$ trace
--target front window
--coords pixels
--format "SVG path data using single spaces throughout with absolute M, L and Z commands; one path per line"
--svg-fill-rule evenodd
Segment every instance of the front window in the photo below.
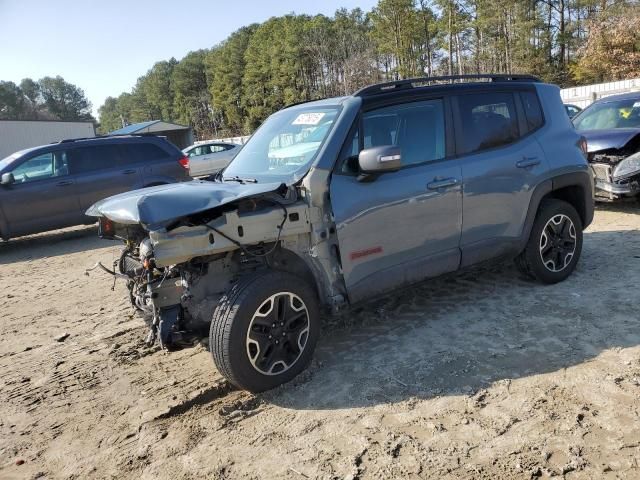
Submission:
M 287 110 L 274 114 L 258 129 L 224 172 L 224 178 L 238 177 L 255 179 L 261 182 L 291 182 L 301 178 L 307 171 L 327 137 L 339 113 L 339 109 L 335 107 L 318 107 L 314 108 Z
M 66 154 L 65 152 L 49 152 L 37 156 L 26 161 L 11 171 L 12 172 L 16 183 L 24 183 L 54 177 L 68 175 L 68 168 Z
M 574 125 L 578 131 L 605 129 L 628 128 L 640 128 L 640 99 L 631 99 L 597 103 L 591 105 L 574 118 Z

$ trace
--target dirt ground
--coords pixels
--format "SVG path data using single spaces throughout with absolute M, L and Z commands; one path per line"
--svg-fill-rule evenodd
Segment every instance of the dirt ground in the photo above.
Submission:
M 203 346 L 170 354 L 143 345 L 144 325 L 128 305 L 124 287 L 97 271 L 86 277 L 83 271 L 99 260 L 110 264 L 120 246 L 97 239 L 95 228 L 78 228 L 20 239 L 0 245 L 0 478 L 115 478 L 122 479 L 259 478 L 320 479 L 427 478 L 521 478 L 561 476 L 568 478 L 640 478 L 640 318 L 638 314 L 640 275 L 640 216 L 632 206 L 599 208 L 594 223 L 585 234 L 583 255 L 576 272 L 566 283 L 544 287 L 521 278 L 509 263 L 437 279 L 336 318 L 327 318 L 314 362 L 308 372 L 277 390 L 256 396 L 230 388 L 215 370 L 210 355 Z

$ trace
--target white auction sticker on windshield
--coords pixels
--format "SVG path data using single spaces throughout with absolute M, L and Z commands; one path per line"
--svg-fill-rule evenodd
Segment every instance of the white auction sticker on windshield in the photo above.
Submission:
M 638 102 L 636 102 L 634 103 L 632 108 L 640 108 L 640 101 Z
M 302 113 L 294 120 L 293 125 L 317 125 L 326 114 L 322 112 L 311 112 L 309 113 Z

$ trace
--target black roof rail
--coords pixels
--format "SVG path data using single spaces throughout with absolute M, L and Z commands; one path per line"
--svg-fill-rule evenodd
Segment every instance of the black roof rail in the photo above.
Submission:
M 467 74 L 465 75 L 439 76 L 431 77 L 420 77 L 381 83 L 365 87 L 354 93 L 354 96 L 362 97 L 385 93 L 391 91 L 422 87 L 427 86 L 432 83 L 453 83 L 471 80 L 482 80 L 490 82 L 506 82 L 510 81 L 533 82 L 541 82 L 541 79 L 535 76 L 523 74 Z
M 72 143 L 72 142 L 88 140 L 103 139 L 109 138 L 124 137 L 141 137 L 160 136 L 153 133 L 126 133 L 124 134 L 114 134 L 116 135 L 109 134 L 97 135 L 93 137 L 84 137 L 80 138 L 64 139 L 50 143 L 53 144 Z
M 97 138 L 101 138 L 103 136 L 97 136 L 93 137 L 86 137 L 67 139 L 63 139 L 56 142 L 52 142 L 52 144 L 56 144 L 69 143 L 77 141 L 88 140 Z

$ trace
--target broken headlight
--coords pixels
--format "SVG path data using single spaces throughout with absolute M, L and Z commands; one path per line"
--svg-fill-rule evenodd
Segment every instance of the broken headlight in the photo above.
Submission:
M 153 247 L 150 238 L 146 238 L 141 241 L 141 242 L 139 246 L 139 255 L 142 261 L 143 260 L 152 257 L 153 253 Z
M 622 179 L 640 173 L 640 151 L 630 156 L 623 160 L 617 165 L 613 171 L 613 177 L 616 179 Z

